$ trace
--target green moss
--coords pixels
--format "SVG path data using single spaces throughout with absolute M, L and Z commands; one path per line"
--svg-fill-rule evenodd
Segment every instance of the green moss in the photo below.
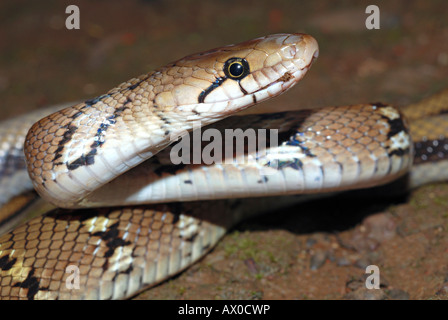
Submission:
M 231 236 L 231 241 L 224 248 L 225 253 L 227 258 L 234 255 L 238 255 L 236 256 L 241 259 L 246 259 L 251 258 L 255 260 L 259 252 L 256 247 L 257 243 L 247 237 L 249 235 L 245 234 L 242 235 L 238 232 L 234 232 Z
M 181 297 L 186 291 L 186 288 L 182 286 L 178 288 L 178 293 Z

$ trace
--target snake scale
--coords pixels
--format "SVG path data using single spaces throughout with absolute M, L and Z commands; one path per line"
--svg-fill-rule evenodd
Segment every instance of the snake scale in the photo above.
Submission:
M 238 116 L 233 114 L 286 91 L 302 78 L 318 55 L 317 41 L 305 34 L 277 34 L 185 57 L 164 67 L 123 83 L 103 95 L 75 105 L 37 111 L 16 119 L 5 121 L 0 128 L 0 200 L 2 217 L 0 243 L 0 299 L 114 299 L 127 298 L 180 272 L 206 254 L 231 227 L 245 218 L 307 199 L 294 194 L 329 192 L 375 186 L 406 176 L 408 189 L 424 183 L 447 180 L 448 164 L 448 91 L 399 111 L 391 106 L 379 103 L 258 115 Z M 255 162 L 171 165 L 169 145 L 192 130 L 196 121 L 223 134 L 227 129 L 248 128 L 278 128 L 280 143 L 275 147 L 248 153 Z M 34 187 L 42 198 L 58 207 L 13 228 L 18 219 L 42 200 L 28 201 L 33 195 L 24 197 L 19 194 Z

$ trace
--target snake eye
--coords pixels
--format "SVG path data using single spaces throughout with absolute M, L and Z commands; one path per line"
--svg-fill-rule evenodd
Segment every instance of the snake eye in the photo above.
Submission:
M 225 62 L 223 70 L 226 76 L 234 80 L 240 80 L 242 79 L 249 74 L 250 70 L 249 71 L 249 66 L 246 60 L 241 58 L 230 58 Z

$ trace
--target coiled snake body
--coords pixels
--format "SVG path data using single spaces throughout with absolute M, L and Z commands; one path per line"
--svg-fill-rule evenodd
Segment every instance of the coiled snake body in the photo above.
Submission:
M 446 93 L 425 102 L 404 109 L 409 125 L 393 107 L 381 103 L 262 115 L 230 117 L 216 124 L 215 130 L 279 127 L 280 146 L 248 154 L 256 161 L 229 164 L 169 166 L 167 146 L 177 137 L 187 134 L 198 120 L 206 126 L 287 90 L 302 78 L 318 55 L 317 43 L 311 36 L 300 34 L 279 34 L 213 50 L 184 58 L 158 70 L 128 81 L 98 97 L 53 113 L 34 124 L 25 138 L 26 130 L 47 111 L 41 111 L 4 123 L 0 130 L 3 152 L 0 186 L 3 191 L 0 198 L 2 204 L 31 186 L 26 174 L 21 145 L 23 141 L 28 172 L 34 187 L 41 197 L 59 207 L 68 208 L 102 207 L 97 209 L 69 210 L 56 209 L 46 214 L 32 219 L 0 237 L 0 299 L 115 299 L 128 297 L 181 271 L 196 261 L 212 248 L 224 233 L 243 218 L 297 201 L 302 198 L 284 196 L 290 194 L 337 191 L 383 184 L 407 173 L 410 187 L 447 178 L 441 172 L 448 172 L 448 145 L 446 139 Z M 70 285 L 71 270 L 76 270 L 79 287 Z M 269 197 L 238 199 L 283 194 L 282 201 Z M 206 199 L 223 199 L 211 201 L 197 201 Z M 14 221 L 14 215 L 4 221 Z M 438 126 L 429 131 L 435 122 Z

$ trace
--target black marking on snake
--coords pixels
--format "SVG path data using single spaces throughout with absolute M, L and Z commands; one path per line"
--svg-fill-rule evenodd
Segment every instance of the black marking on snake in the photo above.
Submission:
M 58 143 L 58 147 L 55 151 L 55 155 L 53 161 L 54 161 L 58 159 L 63 155 L 61 153 L 64 148 L 66 143 L 70 140 L 78 128 L 78 127 L 74 126 L 70 124 L 66 124 L 68 125 L 61 127 L 67 130 L 66 131 L 63 136 L 63 139 Z M 78 111 L 78 112 L 67 118 L 75 119 L 83 114 L 83 112 L 82 111 Z M 94 100 L 89 100 L 85 102 L 87 106 L 85 106 L 80 109 L 83 109 L 90 106 L 91 105 L 87 105 L 88 102 Z M 60 165 L 63 163 L 59 162 L 55 163 L 55 165 Z
M 97 103 L 102 100 L 111 96 L 111 94 L 104 94 L 102 95 L 89 100 L 86 100 L 84 103 L 89 107 Z
M 71 164 L 67 163 L 67 168 L 70 170 L 74 170 L 82 166 L 86 166 L 94 164 L 94 158 L 96 155 L 99 147 L 103 145 L 105 141 L 103 136 L 110 126 L 116 123 L 115 119 L 121 115 L 123 111 L 127 108 L 126 105 L 133 101 L 128 97 L 126 101 L 121 107 L 115 109 L 113 114 L 107 118 L 105 122 L 100 125 L 94 138 L 94 142 L 90 146 L 91 150 L 85 155 L 84 154 L 75 160 Z
M 211 93 L 214 89 L 218 88 L 227 78 L 228 77 L 219 77 L 206 89 L 202 91 L 198 98 L 198 103 L 204 103 L 204 101 L 207 95 Z
M 134 269 L 132 265 L 129 265 L 129 266 L 126 270 L 117 272 L 114 276 L 112 280 L 112 282 L 115 282 L 116 278 L 121 274 L 130 274 Z
M 63 127 L 63 128 L 67 129 L 63 136 L 62 140 L 58 143 L 58 147 L 55 152 L 54 160 L 58 159 L 62 156 L 61 152 L 64 148 L 66 143 L 70 140 L 71 140 L 73 135 L 76 131 L 79 128 L 77 127 L 69 124 Z M 55 162 L 55 165 L 60 165 L 63 163 L 61 162 Z
M 390 129 L 387 136 L 389 139 L 402 131 L 408 134 L 408 130 L 401 116 L 394 119 L 392 119 L 384 115 L 380 115 L 381 117 L 382 118 L 386 120 L 389 125 Z M 390 107 L 390 105 L 379 102 L 375 103 L 373 103 L 372 106 L 378 108 L 383 108 Z
M 260 184 L 263 183 L 267 183 L 268 182 L 268 178 L 265 176 L 263 176 L 262 179 L 261 179 L 256 182 Z
M 197 232 L 194 233 L 183 239 L 186 241 L 189 242 L 194 242 L 194 241 L 197 237 L 200 234 Z M 183 238 L 182 235 L 181 238 Z
M 0 258 L 0 269 L 4 271 L 8 271 L 9 270 L 13 267 L 17 260 L 17 258 L 9 259 L 9 256 L 5 256 Z
M 303 164 L 301 160 L 297 158 L 293 158 L 290 160 L 285 160 L 287 161 L 281 160 L 283 161 L 276 161 L 272 163 L 270 161 L 265 165 L 268 167 L 270 167 L 278 169 L 278 170 L 283 169 L 287 167 L 289 167 L 295 170 L 302 170 L 303 168 Z
M 96 155 L 99 147 L 104 144 L 104 135 L 108 128 L 112 125 L 116 123 L 116 118 L 120 116 L 123 111 L 127 108 L 126 105 L 133 101 L 128 97 L 124 104 L 120 107 L 115 109 L 113 114 L 106 119 L 106 122 L 103 122 L 98 129 L 94 139 L 95 140 L 90 147 L 91 149 L 87 155 L 83 155 L 69 164 L 68 162 L 66 165 L 69 170 L 74 170 L 82 166 L 86 166 L 94 164 L 94 158 Z M 70 139 L 77 127 L 71 126 L 73 130 L 69 131 L 65 134 L 63 140 L 59 143 L 59 147 L 56 151 L 55 159 L 61 157 L 60 151 L 61 152 L 66 142 Z M 111 95 L 117 92 L 111 92 L 112 93 L 105 94 L 89 100 L 85 101 L 86 107 L 90 107 L 95 104 L 104 99 L 113 96 Z M 143 82 L 149 78 L 149 76 L 128 87 L 120 90 L 118 92 L 121 92 L 125 90 L 132 90 L 139 86 Z M 83 113 L 79 112 L 72 116 L 73 119 L 81 115 Z M 70 134 L 66 137 L 67 133 Z
M 161 120 L 166 124 L 171 124 L 170 120 L 167 119 L 164 115 L 160 113 L 156 113 L 157 117 Z
M 409 134 L 408 129 L 405 124 L 402 117 L 398 117 L 395 119 L 391 119 L 385 115 L 381 115 L 382 118 L 386 120 L 389 125 L 389 131 L 387 135 L 388 139 L 390 139 L 395 136 L 401 132 L 404 132 L 405 134 Z M 399 148 L 392 150 L 388 150 L 388 154 L 391 156 L 393 155 L 402 156 L 408 152 L 409 148 L 404 149 L 400 148 Z M 377 103 L 376 106 L 380 105 L 382 105 L 378 107 L 386 107 L 389 105 L 385 105 Z
M 133 90 L 140 85 L 143 81 L 143 80 L 140 81 L 132 85 L 127 88 L 129 90 Z
M 402 156 L 407 153 L 409 149 L 407 148 L 405 149 L 400 148 L 393 150 L 388 152 L 388 153 L 390 156 L 394 155 L 398 156 Z
M 314 158 L 315 157 L 316 157 L 310 150 L 309 148 L 304 146 L 303 143 L 305 142 L 298 140 L 298 137 L 303 135 L 303 133 L 301 131 L 290 137 L 289 141 L 286 142 L 286 145 L 295 146 L 299 147 L 306 156 Z
M 55 156 L 53 160 L 56 160 L 62 156 L 61 151 L 62 151 L 64 147 L 62 146 L 58 146 L 58 147 L 55 152 Z M 63 164 L 59 162 L 60 163 L 54 163 L 57 164 Z
M 34 300 L 35 295 L 40 291 L 47 291 L 50 289 L 47 287 L 39 287 L 39 279 L 35 277 L 34 276 L 34 269 L 32 269 L 28 274 L 26 279 L 24 281 L 14 284 L 13 287 L 19 287 L 21 288 L 28 289 L 27 296 L 28 300 Z
M 303 132 L 298 132 L 294 129 L 287 132 L 282 132 L 284 133 L 279 134 L 279 141 L 285 141 L 289 136 L 289 140 L 284 145 L 294 146 L 300 148 L 304 155 L 311 158 L 317 157 L 311 152 L 310 148 L 303 145 L 304 141 L 299 141 L 299 137 L 303 136 Z M 271 162 L 269 161 L 265 166 L 281 169 L 289 167 L 295 170 L 302 170 L 303 166 L 303 162 L 297 158 L 293 158 L 289 160 L 283 160 Z
M 106 245 L 108 248 L 104 255 L 105 258 L 108 258 L 112 256 L 117 248 L 119 247 L 123 247 L 131 244 L 131 241 L 126 241 L 118 237 L 119 233 L 118 226 L 119 226 L 119 222 L 117 222 L 111 226 L 107 231 L 100 231 L 93 234 L 93 236 L 97 236 L 101 238 L 102 240 L 106 242 Z M 103 269 L 107 269 L 108 263 L 106 263 L 103 267 Z
M 301 160 L 296 158 L 294 158 L 293 161 L 283 161 L 279 162 L 279 168 L 284 168 L 289 167 L 296 170 L 302 170 L 303 168 L 303 164 Z
M 435 162 L 443 160 L 448 158 L 448 138 L 440 137 L 439 139 L 427 140 L 415 142 L 414 145 L 415 152 L 414 157 L 414 164 L 418 164 L 426 162 Z
M 130 274 L 133 270 L 134 269 L 132 265 L 131 265 L 128 267 L 129 268 L 121 272 L 121 274 Z
M 69 170 L 74 170 L 82 166 L 90 165 L 94 163 L 94 157 L 97 152 L 97 148 L 101 146 L 104 142 L 101 139 L 109 126 L 115 123 L 115 118 L 119 116 L 126 109 L 126 105 L 132 101 L 129 96 L 123 106 L 115 109 L 113 115 L 106 119 L 109 123 L 102 123 L 95 137 L 96 138 L 95 142 L 91 146 L 91 151 L 87 155 L 83 155 L 70 164 L 66 163 Z M 85 105 L 82 109 L 92 106 L 118 92 L 122 92 L 126 90 L 132 90 L 139 86 L 143 82 L 149 78 L 149 74 L 148 76 L 134 84 L 122 89 L 105 94 L 99 96 L 85 101 Z M 58 148 L 56 151 L 54 160 L 63 156 L 59 153 L 63 150 L 65 143 L 70 139 L 77 127 L 69 125 L 67 132 L 64 135 L 64 139 L 60 141 Z M 83 113 L 80 111 L 71 116 L 72 120 L 78 117 Z M 63 164 L 59 162 L 54 164 L 58 165 Z
M 398 118 L 393 120 L 390 120 L 389 118 L 388 124 L 389 122 L 390 130 L 388 133 L 388 138 L 390 138 L 403 131 L 403 132 L 407 133 L 407 130 L 401 117 Z
M 248 93 L 242 86 L 240 81 L 238 81 L 238 82 L 240 89 L 244 95 L 247 95 Z M 252 96 L 255 97 L 255 95 Z
M 81 111 L 80 111 L 71 116 L 72 119 L 75 119 L 84 113 Z
M 78 128 L 78 127 L 70 125 L 68 125 L 63 128 L 65 128 L 68 130 L 64 133 L 63 138 L 59 143 L 58 145 L 61 146 L 65 145 L 72 137 L 75 132 Z

